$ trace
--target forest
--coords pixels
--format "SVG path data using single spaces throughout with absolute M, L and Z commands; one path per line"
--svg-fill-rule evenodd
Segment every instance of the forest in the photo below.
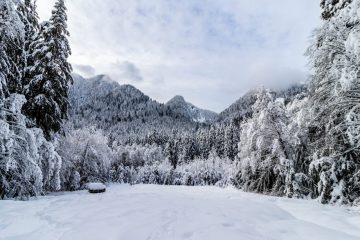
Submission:
M 71 52 L 67 22 L 67 9 L 65 0 L 56 0 L 50 19 L 40 23 L 35 0 L 0 0 L 0 199 L 19 199 L 24 200 L 53 192 L 82 190 L 88 182 L 201 186 L 213 185 L 220 187 L 233 186 L 244 191 L 291 198 L 316 199 L 324 204 L 360 205 L 360 0 L 321 0 L 321 25 L 313 31 L 308 49 L 304 50 L 309 62 L 308 81 L 280 90 L 261 87 L 251 90 L 228 108 L 219 114 L 197 108 L 179 96 L 164 104 L 153 100 L 131 85 L 121 85 L 104 75 L 87 79 L 73 72 L 69 59 Z

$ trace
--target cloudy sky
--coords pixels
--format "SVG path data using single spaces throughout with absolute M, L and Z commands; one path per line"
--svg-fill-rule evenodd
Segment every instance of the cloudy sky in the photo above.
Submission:
M 67 0 L 69 20 L 70 39 L 73 54 L 70 60 L 76 72 L 88 77 L 98 74 L 107 74 L 121 84 L 132 84 L 151 97 L 161 102 L 165 102 L 177 94 L 182 95 L 190 102 L 200 107 L 220 112 L 232 103 L 248 90 L 257 86 L 280 88 L 292 83 L 306 80 L 307 72 L 305 52 L 312 30 L 319 25 L 319 0 L 170 0 Z M 54 0 L 38 0 L 39 14 L 43 21 L 49 17 Z

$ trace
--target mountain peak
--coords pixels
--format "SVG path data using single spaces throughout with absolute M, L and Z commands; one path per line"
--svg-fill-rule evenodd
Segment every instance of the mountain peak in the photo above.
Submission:
M 201 123 L 210 122 L 214 121 L 217 115 L 216 113 L 206 110 L 201 109 L 186 101 L 183 96 L 179 95 L 176 95 L 170 100 L 166 103 L 166 107 L 167 106 L 172 109 L 172 110 L 176 115 L 180 117 L 184 117 L 192 121 Z
M 178 102 L 186 103 L 186 102 L 183 96 L 179 95 L 174 96 L 172 99 L 169 100 L 167 104 L 176 102 L 180 103 Z

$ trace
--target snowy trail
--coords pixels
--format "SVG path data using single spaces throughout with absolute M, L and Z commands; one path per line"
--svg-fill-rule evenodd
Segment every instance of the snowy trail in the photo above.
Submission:
M 282 240 L 306 240 L 337 240 L 360 239 L 360 212 L 343 208 L 321 205 L 313 201 L 285 199 L 246 193 L 233 189 L 222 189 L 214 187 L 178 187 L 146 185 L 129 186 L 125 185 L 112 185 L 105 194 L 90 195 L 86 191 L 58 194 L 54 196 L 48 196 L 26 202 L 6 201 L 0 201 L 0 239 L 15 240 L 62 240 L 91 239 L 111 240 L 115 239 L 148 240 L 175 240 L 179 239 L 200 240 L 240 240 Z

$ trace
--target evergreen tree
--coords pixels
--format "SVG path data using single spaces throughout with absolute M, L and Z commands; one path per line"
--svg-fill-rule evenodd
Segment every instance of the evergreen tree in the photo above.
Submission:
M 174 169 L 176 168 L 178 160 L 177 146 L 175 145 L 177 144 L 175 140 L 171 139 L 170 139 L 165 146 L 165 154 L 169 160 Z
M 198 135 L 199 149 L 200 153 L 200 157 L 203 159 L 207 159 L 211 150 L 211 139 L 208 138 L 209 134 L 209 129 L 204 129 L 200 131 L 199 131 Z
M 37 39 L 33 46 L 35 50 L 33 54 L 35 59 L 34 68 L 35 73 L 29 76 L 34 76 L 29 82 L 25 89 L 25 94 L 28 101 L 24 106 L 23 110 L 29 118 L 34 120 L 37 126 L 42 128 L 47 138 L 51 138 L 51 133 L 60 131 L 63 120 L 67 117 L 68 105 L 69 107 L 68 96 L 69 86 L 72 82 L 72 78 L 71 73 L 72 69 L 67 60 L 71 52 L 67 37 L 69 36 L 66 23 L 67 19 L 66 10 L 64 0 L 58 0 L 55 5 L 50 21 L 43 23 L 41 27 L 41 38 Z
M 225 140 L 225 134 L 224 125 L 222 124 L 218 124 L 215 131 L 215 139 L 214 146 L 216 150 L 218 156 L 222 158 L 225 156 L 225 148 L 224 144 Z
M 238 153 L 237 144 L 239 142 L 238 131 L 234 123 L 230 123 L 230 124 L 226 126 L 225 131 L 224 146 L 225 144 L 225 153 L 226 157 L 228 157 L 232 160 L 234 160 Z

